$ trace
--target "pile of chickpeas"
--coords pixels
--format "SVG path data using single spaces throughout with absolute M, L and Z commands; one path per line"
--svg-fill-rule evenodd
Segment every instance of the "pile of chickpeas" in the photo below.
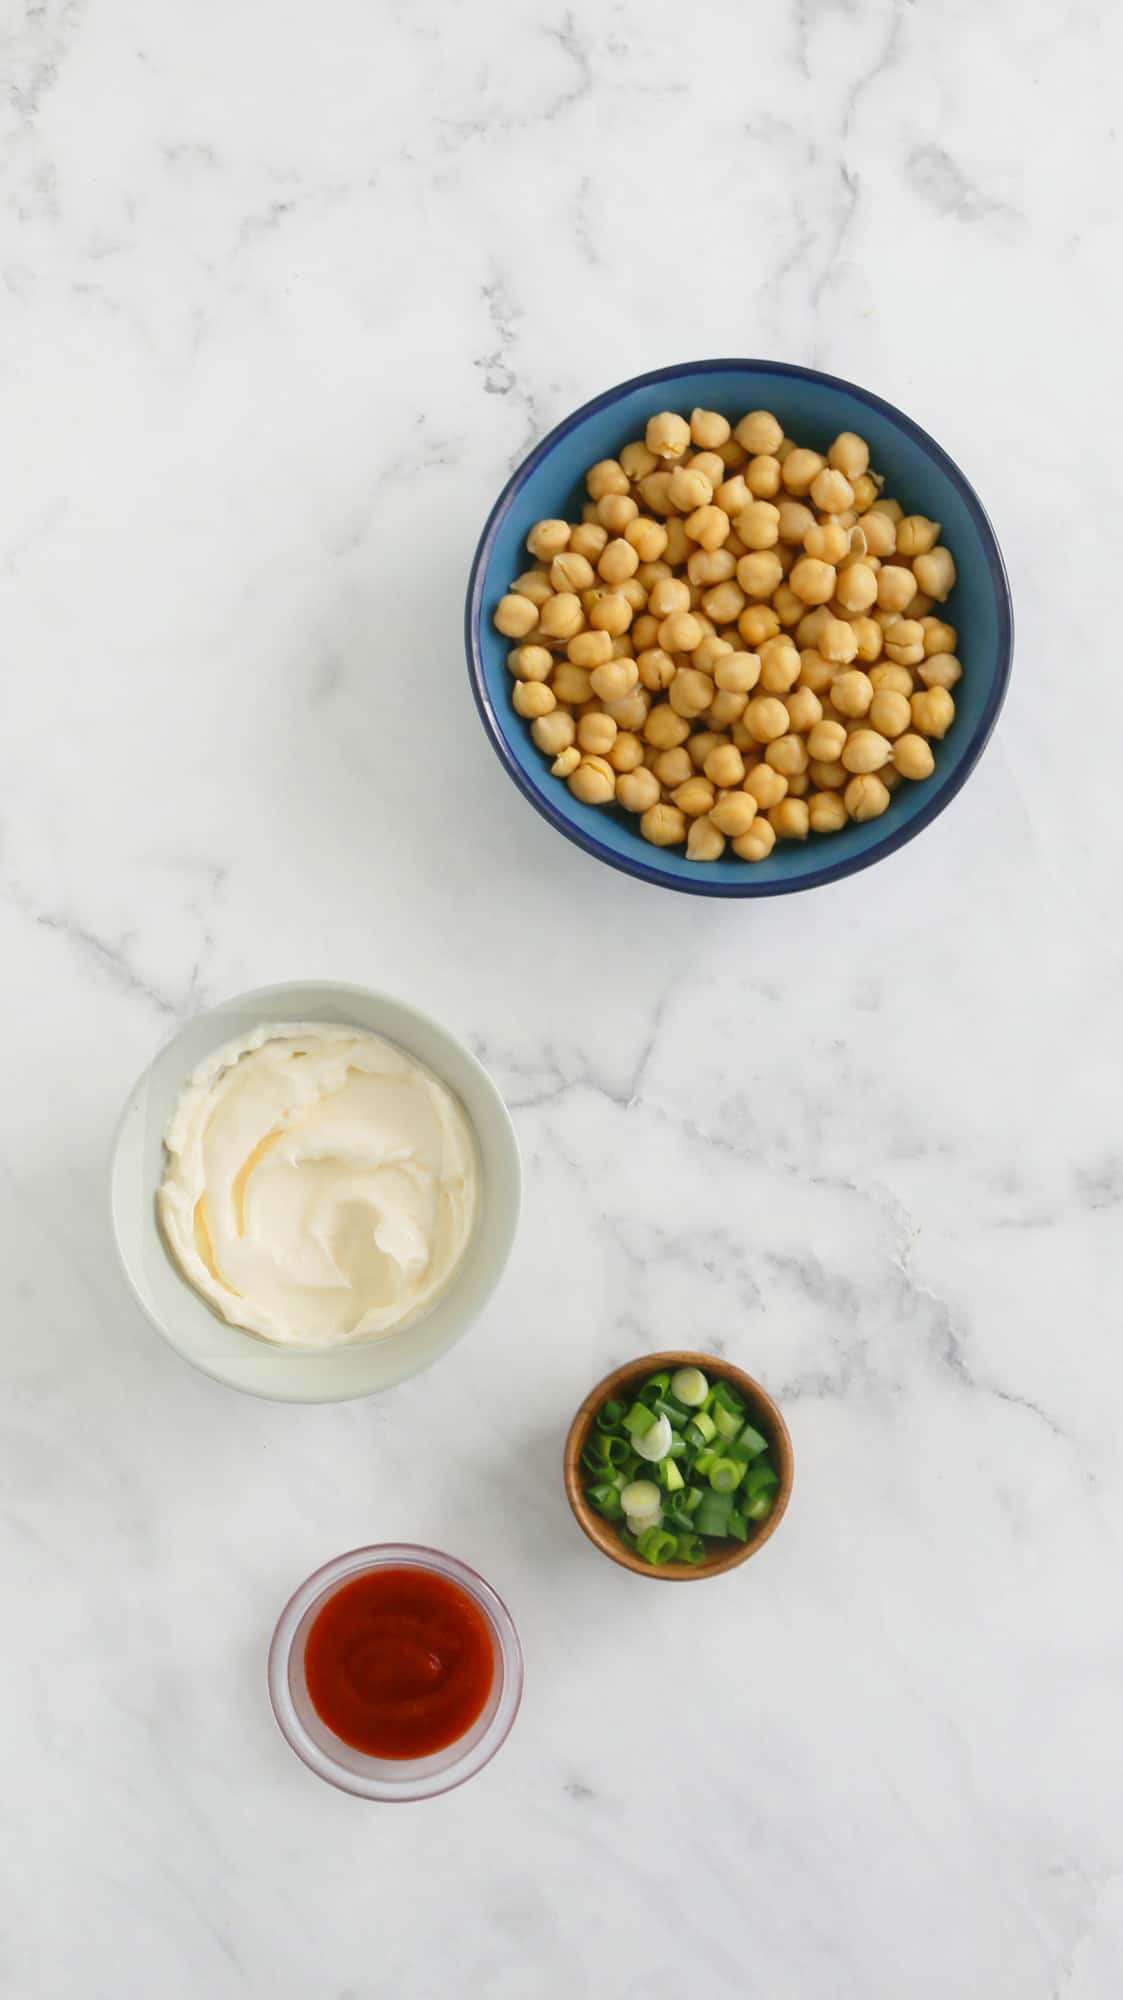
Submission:
M 751 411 L 734 426 L 718 412 L 694 409 L 689 420 L 669 410 L 651 417 L 644 436 L 589 469 L 581 523 L 541 519 L 526 538 L 533 562 L 495 606 L 494 625 L 514 643 L 508 657 L 515 707 L 556 776 L 585 804 L 617 805 L 638 817 L 641 834 L 656 846 L 685 846 L 690 861 L 714 862 L 726 849 L 749 862 L 765 859 L 778 839 L 801 840 L 880 815 L 901 780 L 926 780 L 935 769 L 932 742 L 943 738 L 955 719 L 956 631 L 937 612 L 957 580 L 953 557 L 939 541 L 940 525 L 884 496 L 863 438 L 844 431 L 825 454 L 796 445 L 770 411 Z

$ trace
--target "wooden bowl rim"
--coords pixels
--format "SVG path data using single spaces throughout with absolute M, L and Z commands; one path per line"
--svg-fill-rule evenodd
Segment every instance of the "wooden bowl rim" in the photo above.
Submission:
M 567 1497 L 578 1526 L 602 1554 L 634 1573 L 659 1580 L 690 1581 L 721 1574 L 740 1565 L 768 1541 L 786 1512 L 794 1479 L 794 1453 L 789 1429 L 777 1402 L 757 1380 L 731 1361 L 699 1351 L 665 1350 L 640 1357 L 613 1370 L 589 1391 L 571 1421 L 564 1450 L 564 1478 Z M 745 1544 L 736 1543 L 697 1566 L 677 1562 L 653 1566 L 622 1544 L 613 1527 L 587 1504 L 581 1479 L 580 1456 L 597 1409 L 626 1383 L 639 1380 L 662 1369 L 676 1369 L 696 1365 L 711 1379 L 725 1379 L 739 1387 L 770 1429 L 780 1484 L 772 1512 Z

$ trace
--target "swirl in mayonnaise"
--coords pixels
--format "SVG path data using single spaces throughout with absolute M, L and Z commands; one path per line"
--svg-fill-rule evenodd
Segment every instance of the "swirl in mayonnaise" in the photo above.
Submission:
M 320 1349 L 390 1334 L 426 1313 L 451 1280 L 471 1236 L 479 1205 L 479 1165 L 473 1132 L 459 1103 L 433 1073 L 395 1044 L 358 1029 L 327 1024 L 268 1024 L 216 1051 L 193 1075 L 164 1134 L 168 1165 L 156 1201 L 169 1253 L 188 1282 L 225 1320 L 276 1343 Z

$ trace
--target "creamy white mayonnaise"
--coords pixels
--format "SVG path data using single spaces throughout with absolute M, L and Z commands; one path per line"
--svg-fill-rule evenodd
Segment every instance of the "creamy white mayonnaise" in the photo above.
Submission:
M 277 1343 L 320 1348 L 389 1334 L 424 1313 L 446 1286 L 464 1253 L 479 1210 L 479 1167 L 473 1132 L 459 1103 L 435 1075 L 398 1046 L 361 1030 L 327 1024 L 268 1024 L 216 1051 L 193 1075 L 164 1134 L 168 1165 L 156 1200 L 165 1240 L 182 1274 L 224 1319 Z

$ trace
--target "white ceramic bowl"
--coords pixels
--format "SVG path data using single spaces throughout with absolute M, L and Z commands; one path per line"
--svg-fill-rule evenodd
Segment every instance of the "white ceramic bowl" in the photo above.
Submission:
M 283 1401 L 327 1403 L 382 1391 L 427 1367 L 462 1337 L 494 1291 L 510 1253 L 520 1213 L 521 1176 L 517 1143 L 507 1108 L 490 1077 L 469 1051 L 438 1024 L 404 1003 L 365 989 L 334 982 L 271 986 L 236 997 L 191 1020 L 158 1052 L 129 1097 L 116 1137 L 111 1172 L 111 1205 L 114 1234 L 126 1277 L 146 1316 L 182 1357 L 215 1379 L 246 1392 Z M 427 1065 L 457 1095 L 475 1132 L 481 1167 L 481 1202 L 475 1229 L 451 1281 L 429 1312 L 400 1332 L 326 1352 L 283 1349 L 221 1320 L 182 1277 L 168 1254 L 157 1220 L 155 1197 L 166 1165 L 162 1134 L 190 1076 L 210 1053 L 267 1021 L 343 1023 L 384 1036 Z

